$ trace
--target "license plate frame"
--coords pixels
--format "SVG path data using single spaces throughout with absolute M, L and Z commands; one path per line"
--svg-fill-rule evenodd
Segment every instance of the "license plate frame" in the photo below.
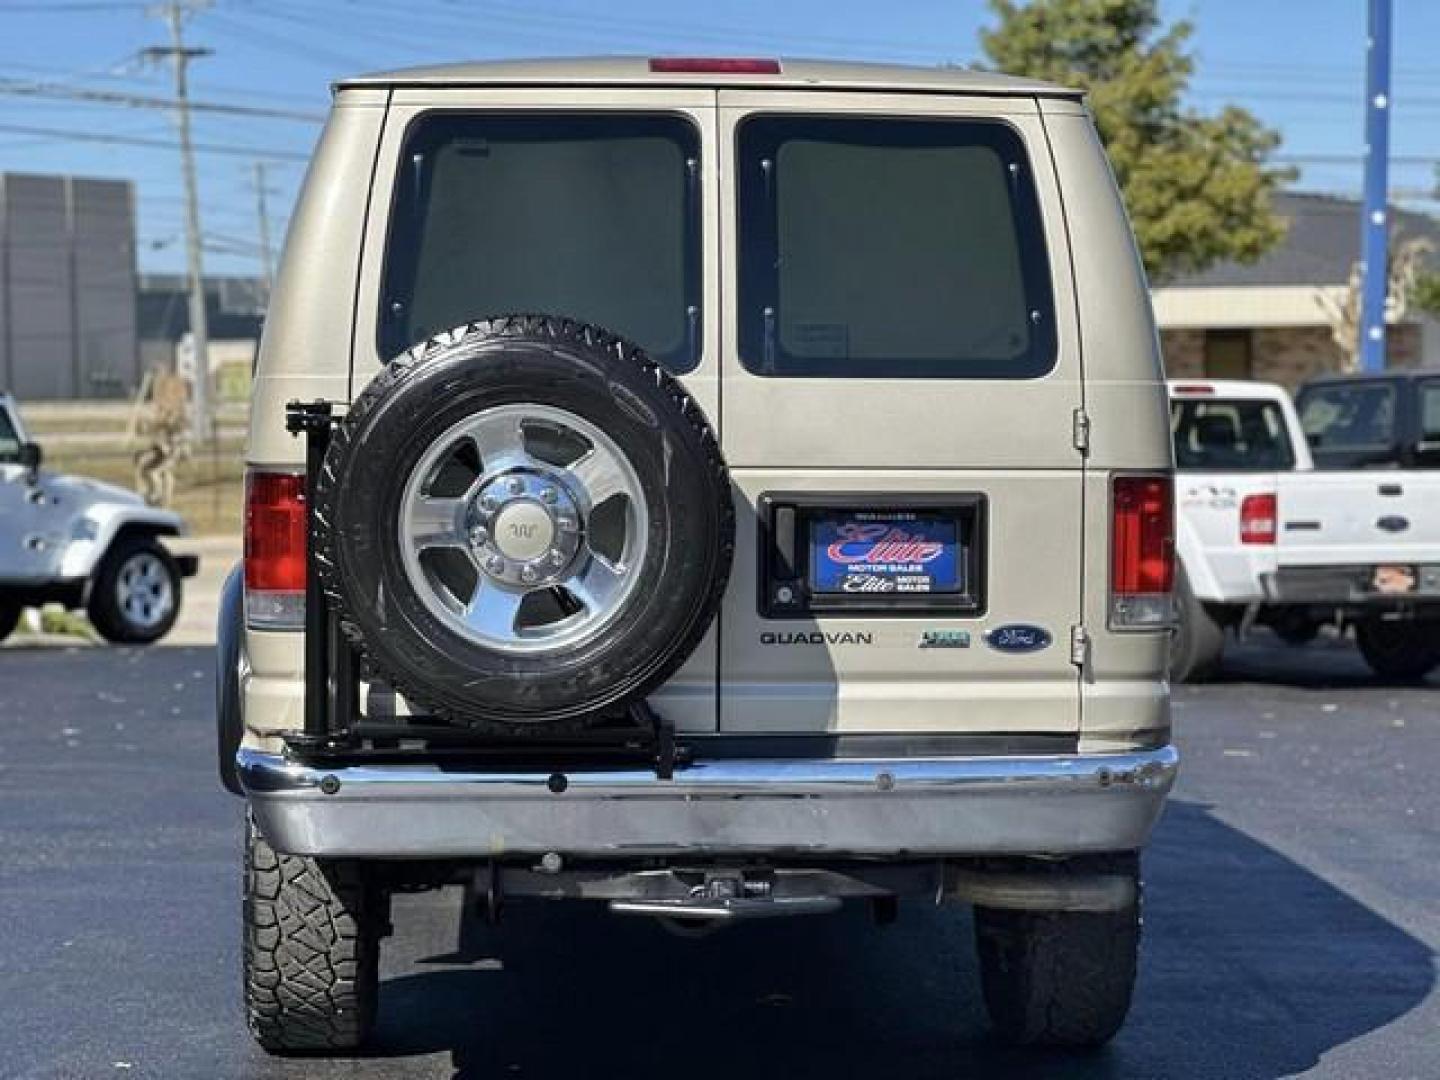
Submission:
M 758 499 L 759 548 L 758 605 L 762 617 L 791 618 L 814 614 L 893 617 L 946 615 L 964 617 L 984 615 L 986 609 L 985 552 L 987 545 L 987 502 L 983 493 L 898 493 L 852 492 L 820 493 L 764 492 Z M 900 528 L 906 541 L 933 543 L 938 535 L 950 549 L 929 588 L 850 590 L 836 586 L 843 581 L 833 565 L 827 569 L 814 553 L 817 536 L 828 544 L 838 539 L 825 531 L 827 524 L 847 523 Z M 926 576 L 923 570 L 912 574 L 900 570 L 878 574 L 882 582 L 902 576 Z M 851 548 L 848 555 L 862 554 L 862 548 Z M 916 565 L 897 561 L 896 566 Z

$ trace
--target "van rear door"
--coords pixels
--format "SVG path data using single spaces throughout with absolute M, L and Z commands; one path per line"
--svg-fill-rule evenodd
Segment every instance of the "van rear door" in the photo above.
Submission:
M 1079 723 L 1079 683 L 1068 640 L 1081 615 L 1083 463 L 1074 432 L 1084 399 L 1070 266 L 1056 183 L 1036 102 L 1031 98 L 721 90 L 722 230 L 736 230 L 721 247 L 737 256 L 723 273 L 722 440 L 739 507 L 735 565 L 721 616 L 721 731 L 767 734 L 905 732 L 1075 734 Z

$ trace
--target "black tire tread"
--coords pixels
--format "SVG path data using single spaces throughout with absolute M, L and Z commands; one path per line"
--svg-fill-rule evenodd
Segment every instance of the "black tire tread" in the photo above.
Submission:
M 376 893 L 367 887 L 359 864 L 280 854 L 272 849 L 248 814 L 244 873 L 244 994 L 248 1027 L 261 1046 L 274 1053 L 347 1050 L 362 1046 L 373 1026 L 378 990 L 378 944 L 382 914 Z
M 7 601 L 0 601 L 0 642 L 2 642 L 12 634 L 18 625 L 24 609 L 22 605 Z
M 1440 624 L 1414 621 L 1393 624 L 1362 622 L 1356 624 L 1356 642 L 1363 659 L 1375 674 L 1383 678 L 1407 681 L 1419 681 L 1440 665 Z
M 373 670 L 407 701 L 423 706 L 441 722 L 501 733 L 515 733 L 517 726 L 453 709 L 429 697 L 424 686 L 379 660 L 369 648 L 350 607 L 336 555 L 337 534 L 323 514 L 350 456 L 354 432 L 364 418 L 410 376 L 433 357 L 474 337 L 531 338 L 540 334 L 560 344 L 576 343 L 608 351 L 617 361 L 636 365 L 673 403 L 677 414 L 690 424 L 700 441 L 718 490 L 727 494 L 717 511 L 721 531 L 719 568 L 675 654 L 677 668 L 708 630 L 709 619 L 697 616 L 715 611 L 727 585 L 735 544 L 735 513 L 729 497 L 729 473 L 713 431 L 699 405 L 677 379 L 635 345 L 605 330 L 568 319 L 530 313 L 473 321 L 434 335 L 391 360 L 354 400 L 345 417 L 335 425 L 319 477 L 314 502 L 316 562 L 320 584 L 344 637 L 367 661 Z M 546 731 L 560 733 L 586 728 L 589 716 L 549 719 Z
M 1108 1042 L 1121 1027 L 1129 1011 L 1137 968 L 1140 922 L 1137 869 L 1137 903 L 1133 908 L 1113 913 L 1030 912 L 976 907 L 975 927 L 985 1005 L 999 1037 L 1021 1046 L 1092 1047 Z
M 1220 674 L 1225 643 L 1225 628 L 1211 616 L 1202 602 L 1195 597 L 1182 566 L 1177 566 L 1175 594 L 1176 614 L 1179 624 L 1173 633 L 1170 652 L 1170 678 L 1177 683 L 1199 683 L 1212 680 Z

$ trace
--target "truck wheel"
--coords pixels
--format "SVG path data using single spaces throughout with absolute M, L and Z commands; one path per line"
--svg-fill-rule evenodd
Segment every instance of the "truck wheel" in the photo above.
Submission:
M 149 644 L 162 638 L 173 626 L 179 613 L 182 589 L 181 574 L 169 552 L 154 538 L 146 535 L 119 538 L 107 553 L 93 582 L 87 608 L 91 622 L 104 639 L 114 644 Z
M 322 860 L 275 853 L 248 814 L 243 906 L 243 986 L 248 1026 L 259 1044 L 272 1053 L 355 1049 L 363 1043 L 372 1029 L 378 997 L 378 954 L 384 921 L 383 895 L 366 884 L 360 863 Z
M 0 601 L 0 642 L 4 641 L 16 629 L 23 611 L 23 607 L 16 603 Z
M 1440 626 L 1431 622 L 1413 621 L 1397 622 L 1372 620 L 1356 624 L 1356 641 L 1363 658 L 1376 675 L 1395 680 L 1412 681 L 1422 679 L 1440 664 Z
M 1063 1047 L 1097 1046 L 1112 1038 L 1124 1022 L 1130 1006 L 1137 969 L 1141 922 L 1139 900 L 1138 864 L 1132 855 L 1126 860 L 1136 878 L 1136 904 L 1114 913 L 1034 912 L 975 907 L 975 927 L 984 1000 L 993 1028 L 1002 1039 L 1021 1045 Z
M 1175 596 L 1177 624 L 1171 638 L 1170 659 L 1170 679 L 1176 683 L 1201 682 L 1214 678 L 1219 672 L 1225 643 L 1223 627 L 1210 615 L 1204 604 L 1194 596 L 1183 567 L 1177 568 Z
M 437 336 L 394 360 L 369 384 L 334 431 L 315 494 L 319 577 L 345 632 L 374 670 L 410 701 L 446 721 L 509 732 L 574 727 L 611 714 L 661 684 L 695 649 L 712 621 L 728 578 L 734 543 L 734 516 L 728 474 L 707 419 L 677 381 L 635 347 L 600 329 L 545 316 L 515 316 L 474 323 Z

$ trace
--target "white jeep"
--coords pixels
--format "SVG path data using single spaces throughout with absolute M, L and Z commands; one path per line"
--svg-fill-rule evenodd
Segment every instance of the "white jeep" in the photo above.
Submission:
M 617 59 L 455 65 L 343 81 L 293 220 L 256 374 L 250 435 L 245 568 L 230 583 L 221 629 L 220 749 L 225 783 L 248 798 L 244 998 L 251 1031 L 270 1050 L 347 1049 L 368 1037 L 377 1003 L 377 952 L 393 891 L 465 883 L 491 916 L 512 900 L 568 897 L 689 925 L 821 912 L 861 900 L 888 918 L 897 898 L 973 904 L 986 1003 L 1000 1032 L 1021 1043 L 1095 1044 L 1116 1032 L 1129 1007 L 1140 931 L 1139 856 L 1176 774 L 1166 679 L 1173 566 L 1172 465 L 1164 386 L 1145 282 L 1111 172 L 1078 92 L 981 72 L 805 62 Z
M 97 633 L 112 643 L 141 645 L 160 640 L 172 627 L 180 610 L 183 578 L 196 573 L 198 557 L 172 554 L 160 538 L 182 536 L 186 528 L 179 514 L 147 505 L 136 493 L 100 481 L 41 470 L 41 447 L 29 439 L 12 396 L 0 392 L 0 641 L 14 631 L 25 607 L 54 603 L 86 611 Z

